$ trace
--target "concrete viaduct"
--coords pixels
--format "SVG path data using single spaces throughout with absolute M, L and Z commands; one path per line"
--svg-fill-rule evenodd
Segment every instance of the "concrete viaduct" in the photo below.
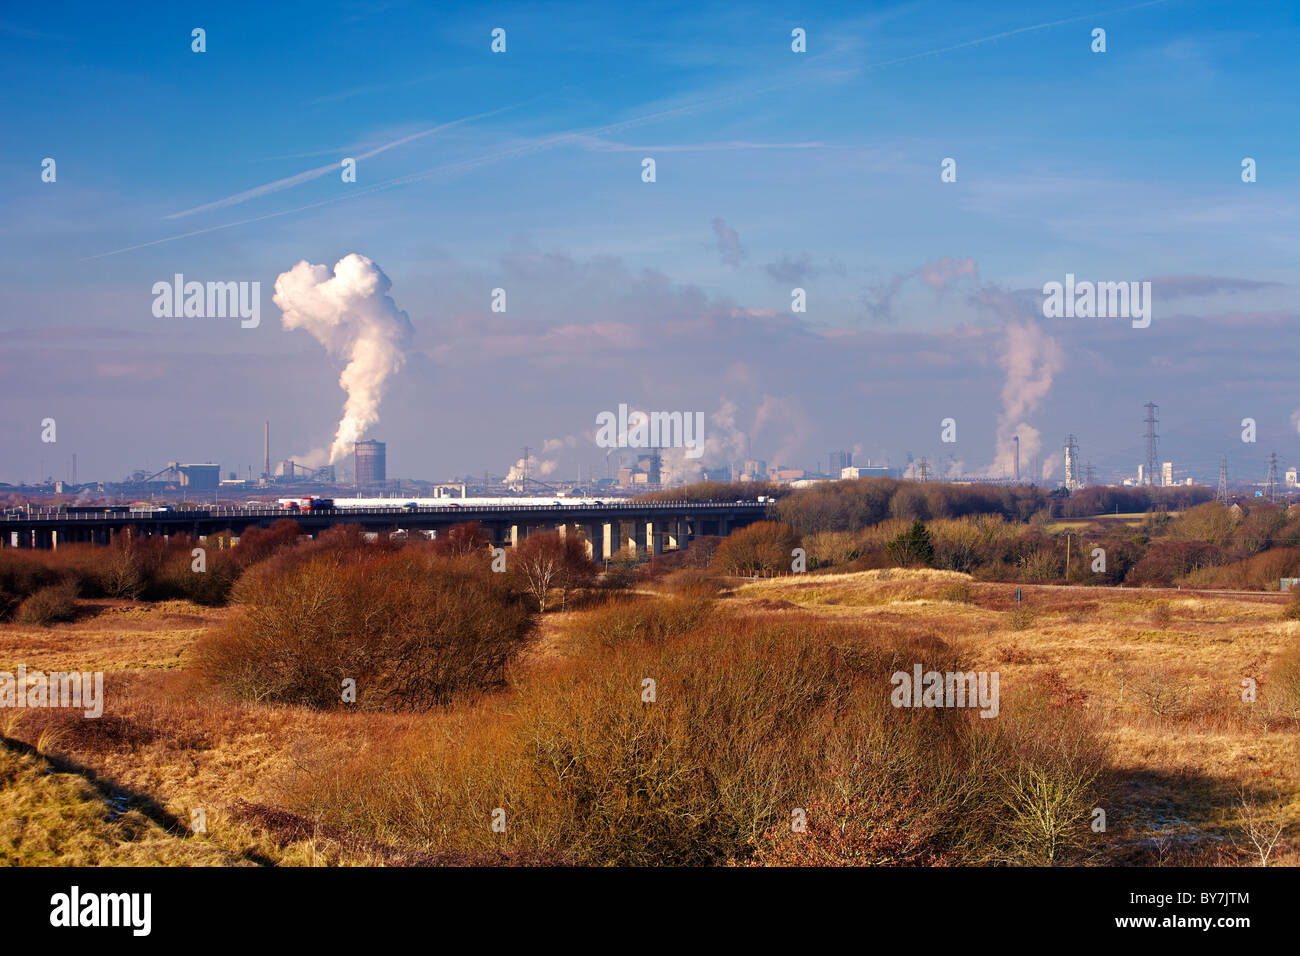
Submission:
M 620 502 L 540 505 L 532 504 L 511 505 L 508 498 L 495 505 L 339 508 L 306 512 L 236 507 L 154 512 L 29 510 L 0 515 L 0 546 L 48 549 L 71 543 L 107 544 L 124 529 L 132 528 L 142 535 L 182 535 L 197 539 L 226 530 L 237 536 L 250 527 L 267 527 L 285 518 L 296 522 L 304 534 L 314 535 L 334 525 L 353 524 L 368 532 L 444 532 L 454 525 L 478 520 L 496 546 L 511 547 L 536 531 L 557 531 L 562 535 L 581 534 L 591 557 L 600 562 L 625 549 L 645 557 L 684 547 L 691 539 L 703 535 L 725 536 L 732 530 L 766 518 L 771 503 L 756 501 L 710 502 Z

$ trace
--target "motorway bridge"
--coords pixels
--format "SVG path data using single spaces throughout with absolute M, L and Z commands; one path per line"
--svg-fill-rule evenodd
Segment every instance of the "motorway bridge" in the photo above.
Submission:
M 771 502 L 748 500 L 728 502 L 591 502 L 540 504 L 512 504 L 509 498 L 490 503 L 401 506 L 338 507 L 299 512 L 266 507 L 215 507 L 204 509 L 137 511 L 35 509 L 5 512 L 0 518 L 0 546 L 48 549 L 71 543 L 107 544 L 126 528 L 142 535 L 185 536 L 195 539 L 227 531 L 237 536 L 250 527 L 268 527 L 280 519 L 296 521 L 304 534 L 314 535 L 334 525 L 352 524 L 374 533 L 428 533 L 434 536 L 456 524 L 479 521 L 496 546 L 512 546 L 537 530 L 581 535 L 593 559 L 602 560 L 626 548 L 646 556 L 684 547 L 692 538 L 704 535 L 725 536 L 732 530 L 766 518 Z

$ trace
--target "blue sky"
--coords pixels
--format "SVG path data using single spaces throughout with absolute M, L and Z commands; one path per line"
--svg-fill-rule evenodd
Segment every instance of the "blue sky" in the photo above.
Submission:
M 1300 19 L 1290 3 L 1165 2 L 1138 4 L 847 3 L 799 4 L 346 4 L 44 5 L 0 14 L 0 213 L 0 372 L 6 381 L 0 417 L 0 481 L 64 476 L 75 450 L 81 475 L 108 478 L 169 460 L 215 460 L 241 472 L 260 460 L 260 421 L 271 418 L 279 458 L 327 441 L 340 414 L 339 364 L 306 334 L 283 331 L 270 293 L 276 277 L 302 259 L 327 266 L 356 251 L 382 267 L 414 329 L 406 366 L 388 383 L 378 426 L 396 475 L 503 473 L 527 442 L 562 476 L 605 463 L 591 439 L 595 414 L 620 402 L 717 414 L 721 457 L 746 433 L 757 457 L 809 468 L 840 446 L 900 464 L 908 455 L 952 456 L 970 473 L 992 468 L 1009 429 L 1025 423 L 1041 433 L 1044 460 L 1073 432 L 1103 477 L 1132 472 L 1140 458 L 1142 403 L 1161 404 L 1165 454 L 1188 476 L 1213 481 L 1221 454 L 1245 477 L 1275 449 L 1286 463 L 1298 461 L 1294 372 L 1300 166 L 1294 111 Z M 1155 322 L 1144 331 L 1107 319 L 1073 323 L 1034 316 L 1034 294 L 1067 273 L 1103 281 L 1155 280 Z M 178 272 L 196 280 L 260 280 L 263 324 L 154 318 L 150 286 Z M 938 444 L 939 418 L 959 418 L 957 448 Z M 43 417 L 59 420 L 58 451 L 38 441 Z M 349 184 L 330 166 L 372 152 Z M 1238 441 L 1242 416 L 1259 420 L 1260 445 Z M 808 313 L 790 314 L 791 286 L 807 288 Z M 505 316 L 487 308 L 494 287 L 510 296 Z M 1030 396 L 1010 396 L 1012 368 L 1021 369 Z M 940 183 L 942 158 L 957 159 L 957 183 Z M 791 28 L 807 30 L 808 53 L 790 51 Z M 1241 183 L 1241 158 L 1257 160 L 1258 182 Z M 492 28 L 507 30 L 507 52 L 489 51 Z M 42 158 L 57 159 L 57 182 L 40 181 Z M 207 52 L 191 52 L 192 28 L 206 29 Z M 656 159 L 657 182 L 640 181 L 644 156 Z M 1089 50 L 1094 27 L 1106 29 L 1106 53 Z

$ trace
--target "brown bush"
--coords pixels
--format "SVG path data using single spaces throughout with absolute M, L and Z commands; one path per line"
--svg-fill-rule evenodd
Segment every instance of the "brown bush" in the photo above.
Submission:
M 715 604 L 711 595 L 691 593 L 659 600 L 638 599 L 611 604 L 581 616 L 570 628 L 575 638 L 583 647 L 607 649 L 635 642 L 657 645 L 670 637 L 688 633 L 704 625 L 715 612 Z
M 1300 576 L 1300 548 L 1290 547 L 1281 547 L 1268 550 L 1262 553 L 1214 567 L 1208 567 L 1195 570 L 1182 578 L 1180 583 L 1187 587 L 1274 590 L 1278 587 L 1280 578 Z
M 961 603 L 973 603 L 973 592 L 970 583 L 966 582 L 958 582 L 947 586 L 941 591 L 939 596 L 941 600 Z
M 676 566 L 683 569 L 707 569 L 712 563 L 716 555 L 717 550 L 723 539 L 715 535 L 702 535 L 691 540 L 687 547 L 674 553 L 679 559 Z
M 998 487 L 992 486 L 961 486 L 936 482 L 921 484 L 886 478 L 865 478 L 823 483 L 793 492 L 780 500 L 775 509 L 776 517 L 805 534 L 828 531 L 857 531 L 877 524 L 892 516 L 908 521 L 983 515 L 1000 515 L 1012 521 L 1024 521 L 1043 508 L 1046 498 L 1043 490 L 1026 485 Z
M 1147 552 L 1128 573 L 1125 579 L 1126 584 L 1142 586 L 1170 586 L 1180 579 L 1201 569 L 1222 564 L 1225 559 L 1222 550 L 1206 542 L 1161 540 L 1152 543 Z
M 1156 716 L 1163 719 L 1176 718 L 1186 712 L 1190 702 L 1190 685 L 1182 675 L 1159 667 L 1150 667 L 1139 671 L 1133 678 L 1134 689 L 1139 700 Z
M 1022 603 L 1016 603 L 1007 613 L 1007 619 L 1008 625 L 1012 630 L 1019 631 L 1025 630 L 1032 626 L 1037 616 L 1033 609 Z
M 218 546 L 223 536 L 214 536 L 202 544 L 185 536 L 159 537 L 142 536 L 131 528 L 118 533 L 108 547 L 79 544 L 61 546 L 56 550 L 31 552 L 16 556 L 0 551 L 0 595 L 11 594 L 15 605 L 41 587 L 67 583 L 84 597 L 107 597 L 156 601 L 182 597 L 205 605 L 224 605 L 241 566 L 234 550 L 223 550 Z M 197 547 L 205 549 L 206 572 L 195 572 L 192 551 Z M 0 599 L 0 617 L 4 617 L 4 601 Z
M 1028 583 L 1043 583 L 1059 579 L 1063 572 L 1062 562 L 1051 547 L 1041 547 L 1030 550 L 1020 556 L 1018 563 L 1018 580 Z
M 218 606 L 226 604 L 240 571 L 240 565 L 232 550 L 223 550 L 213 546 L 213 539 L 201 545 L 186 541 L 165 553 L 141 596 L 150 600 L 181 598 L 206 606 Z M 196 548 L 203 548 L 202 563 L 198 562 L 193 553 Z
M 501 685 L 507 665 L 522 647 L 531 629 L 531 617 L 502 579 L 477 562 L 449 560 L 414 552 L 341 556 L 324 551 L 280 576 L 247 576 L 239 582 L 244 612 L 215 633 L 202 639 L 197 647 L 199 682 L 247 701 L 294 703 L 323 708 L 340 706 L 344 680 L 355 680 L 356 708 L 382 710 L 418 710 L 447 705 L 457 696 Z
M 491 547 L 491 539 L 480 522 L 474 521 L 454 525 L 448 529 L 445 535 L 441 535 L 433 541 L 434 553 L 452 557 L 486 553 Z
M 662 583 L 663 590 L 670 594 L 685 597 L 715 597 L 725 589 L 723 582 L 706 572 L 698 570 L 682 570 L 666 576 Z
M 966 670 L 952 650 L 936 639 L 892 639 L 831 622 L 714 615 L 693 629 L 670 634 L 638 633 L 559 665 L 526 671 L 508 708 L 474 708 L 446 734 L 418 733 L 302 773 L 285 794 L 291 809 L 328 825 L 345 822 L 370 837 L 401 832 L 422 852 L 552 852 L 588 865 L 697 865 L 749 861 L 788 863 L 1056 862 L 1076 859 L 1089 830 L 1079 822 L 1094 805 L 1099 751 L 1077 707 L 1004 706 L 999 719 L 985 720 L 959 709 L 896 709 L 890 703 L 891 675 L 916 663 L 938 670 Z M 789 832 L 794 809 L 810 810 L 808 833 Z M 493 833 L 488 824 L 493 808 L 502 808 L 509 822 L 505 833 Z M 636 602 L 645 614 L 668 599 Z M 605 612 L 581 613 L 576 626 Z
M 791 811 L 791 822 L 779 824 L 763 836 L 749 864 L 767 866 L 927 866 L 949 865 L 961 862 L 956 853 L 939 848 L 934 838 L 942 823 L 933 804 L 913 781 L 906 781 L 893 793 L 843 796 L 830 800 L 817 800 Z M 800 831 L 793 830 L 795 819 L 805 828 Z
M 364 529 L 358 525 L 334 525 L 314 539 L 302 540 L 298 536 L 296 523 L 285 519 L 272 526 L 272 530 L 280 530 L 281 542 L 257 563 L 248 564 L 232 589 L 231 596 L 236 603 L 246 603 L 246 594 L 285 578 L 319 557 L 330 558 L 344 565 L 363 563 L 385 555 L 396 553 L 400 546 L 383 535 L 372 541 L 366 539 Z M 288 545 L 288 528 L 290 524 L 295 530 L 294 544 Z
M 1284 620 L 1300 620 L 1300 587 L 1293 591 L 1291 599 L 1283 608 L 1282 616 Z
M 791 570 L 793 558 L 792 551 L 800 545 L 800 538 L 793 528 L 778 522 L 760 521 L 732 532 L 718 547 L 713 563 L 715 569 L 727 574 L 748 575 L 787 573 Z
M 268 559 L 278 552 L 296 546 L 303 533 L 298 523 L 290 519 L 281 519 L 274 522 L 269 528 L 249 527 L 243 531 L 233 552 L 241 567 L 245 568 Z
M 52 568 L 44 553 L 5 548 L 0 550 L 0 595 L 9 595 L 10 609 L 16 608 L 17 604 L 40 589 L 60 583 L 61 575 Z M 0 602 L 0 619 L 4 617 L 5 605 Z
M 40 588 L 20 603 L 14 616 L 17 622 L 30 625 L 46 626 L 75 619 L 77 612 L 76 600 L 77 596 L 76 584 L 66 583 Z
M 1163 630 L 1169 627 L 1173 619 L 1172 606 L 1166 601 L 1158 601 L 1153 604 L 1151 612 L 1151 619 L 1153 624 L 1157 627 Z
M 1291 721 L 1300 723 L 1300 641 L 1294 641 L 1273 663 L 1269 672 L 1269 679 L 1266 685 L 1267 696 L 1274 710 Z
M 104 551 L 100 574 L 100 588 L 109 597 L 133 600 L 141 597 L 150 585 L 162 558 L 163 542 L 136 533 L 134 529 L 128 528 L 118 533 Z

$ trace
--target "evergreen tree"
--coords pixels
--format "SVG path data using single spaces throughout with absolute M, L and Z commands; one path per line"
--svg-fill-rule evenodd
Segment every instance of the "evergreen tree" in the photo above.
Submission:
M 928 567 L 934 564 L 934 550 L 930 533 L 922 521 L 916 519 L 908 530 L 900 534 L 886 546 L 886 552 L 890 560 L 901 566 L 910 566 L 919 565 Z

